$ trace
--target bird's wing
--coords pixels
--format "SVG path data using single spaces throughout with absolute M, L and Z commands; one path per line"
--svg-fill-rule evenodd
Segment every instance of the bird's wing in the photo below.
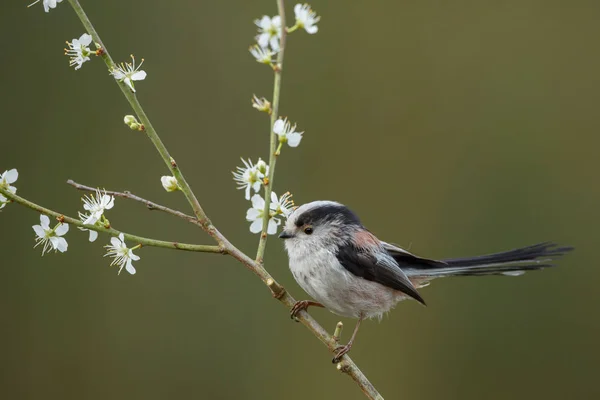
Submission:
M 398 264 L 402 268 L 410 268 L 412 269 L 417 268 L 421 269 L 440 268 L 448 265 L 446 262 L 442 261 L 428 259 L 417 256 L 397 246 L 385 242 L 381 242 L 383 248 Z
M 417 290 L 392 256 L 382 252 L 369 251 L 369 248 L 359 247 L 351 244 L 347 244 L 339 248 L 336 256 L 341 265 L 348 271 L 354 275 L 399 291 L 413 298 L 423 304 L 426 304 Z

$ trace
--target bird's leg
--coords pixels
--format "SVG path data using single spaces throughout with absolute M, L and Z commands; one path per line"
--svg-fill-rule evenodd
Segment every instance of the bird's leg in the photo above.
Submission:
M 291 309 L 290 312 L 290 318 L 295 319 L 298 313 L 303 310 L 307 310 L 309 306 L 325 307 L 324 306 L 324 305 L 320 303 L 308 300 L 300 300 L 302 301 L 297 301 Z
M 361 323 L 363 319 L 362 315 L 358 320 L 352 335 L 349 341 L 346 345 L 338 347 L 336 350 L 335 356 L 332 360 L 332 363 L 338 363 L 345 354 L 349 352 L 352 347 L 354 341 L 359 328 Z

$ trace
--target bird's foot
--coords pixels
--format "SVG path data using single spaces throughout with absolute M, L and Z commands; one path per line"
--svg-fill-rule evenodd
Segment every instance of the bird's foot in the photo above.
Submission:
M 307 310 L 309 306 L 315 306 L 322 307 L 324 306 L 320 303 L 308 300 L 300 300 L 302 301 L 297 301 L 291 309 L 290 312 L 290 318 L 296 320 L 297 323 L 298 321 L 296 318 L 297 314 L 301 311 L 303 310 Z
M 331 362 L 335 364 L 340 362 L 342 357 L 349 352 L 352 347 L 352 343 L 351 342 L 343 346 L 338 346 L 336 349 L 334 358 L 333 358 Z

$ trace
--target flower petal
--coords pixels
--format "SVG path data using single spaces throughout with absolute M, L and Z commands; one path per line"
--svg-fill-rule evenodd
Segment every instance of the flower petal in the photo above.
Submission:
M 86 46 L 86 47 L 90 45 L 92 41 L 92 36 L 86 33 L 84 33 L 79 39 L 79 41 L 82 46 Z
M 131 259 L 128 259 L 126 264 L 126 268 L 127 272 L 128 272 L 132 275 L 134 275 L 136 272 L 135 268 L 133 267 Z
M 134 92 L 136 92 L 131 81 L 129 77 L 127 77 L 124 79 L 124 83 Z
M 302 137 L 301 133 L 294 132 L 287 135 L 287 142 L 290 147 L 296 147 L 299 145 L 302 138 Z
M 280 117 L 274 124 L 273 127 L 273 132 L 277 134 L 281 134 L 283 131 L 285 123 L 284 122 Z
M 69 224 L 63 223 L 56 228 L 55 233 L 58 236 L 62 236 L 68 232 L 69 228 Z
M 261 214 L 262 213 L 258 210 L 254 208 L 248 209 L 246 217 L 247 221 L 254 221 L 259 218 L 260 218 Z
M 48 230 L 49 228 L 49 224 L 50 222 L 49 217 L 43 214 L 41 214 L 40 217 L 40 224 L 41 226 L 44 230 Z
M 256 219 L 250 226 L 250 231 L 253 233 L 259 233 L 262 231 L 262 227 L 263 223 L 262 224 L 262 219 Z
M 278 222 L 280 221 L 274 218 L 271 218 L 269 221 L 268 225 L 268 229 L 267 233 L 271 235 L 275 234 L 277 232 Z
M 309 34 L 314 34 L 318 32 L 318 26 L 314 25 L 310 26 L 306 26 L 305 28 L 305 31 Z
M 142 71 L 135 72 L 135 73 L 131 75 L 131 79 L 135 81 L 142 80 L 143 80 L 146 78 L 147 74 L 145 71 L 141 70 Z
M 264 209 L 265 204 L 264 200 L 260 194 L 256 194 L 251 198 L 253 208 L 261 210 Z
M 3 175 L 3 180 L 7 182 L 9 184 L 14 183 L 18 178 L 18 173 L 17 169 L 12 169 L 8 171 L 6 171 Z
M 98 237 L 98 233 L 97 231 L 89 230 L 89 240 L 90 242 L 94 242 L 97 238 Z
M 65 238 L 59 237 L 52 237 L 50 239 L 55 249 L 61 252 L 66 252 L 68 248 L 68 244 Z
M 44 238 L 45 236 L 45 230 L 39 225 L 34 225 L 32 227 L 34 231 L 39 238 Z

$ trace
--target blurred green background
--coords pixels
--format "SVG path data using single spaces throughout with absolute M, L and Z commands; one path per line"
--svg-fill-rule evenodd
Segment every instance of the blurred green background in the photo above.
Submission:
M 598 245 L 600 59 L 600 3 L 591 0 L 423 1 L 312 2 L 322 19 L 317 36 L 298 31 L 289 37 L 284 71 L 281 110 L 306 132 L 298 149 L 285 148 L 277 168 L 276 192 L 293 191 L 297 205 L 317 199 L 335 199 L 352 207 L 375 234 L 425 256 L 439 258 L 480 254 L 551 240 L 577 247 L 557 268 L 516 278 L 469 278 L 437 281 L 423 291 L 428 308 L 407 301 L 382 320 L 364 323 L 351 355 L 387 399 L 598 399 L 600 274 L 594 252 Z M 331 355 L 305 328 L 293 322 L 259 281 L 231 258 L 146 248 L 139 250 L 138 275 L 121 274 L 103 257 L 106 235 L 91 245 L 85 233 L 70 230 L 68 253 L 40 256 L 31 226 L 40 222 L 36 212 L 11 204 L 0 215 L 0 316 L 0 397 L 8 399 L 159 399 L 172 398 L 251 399 L 364 398 L 355 385 L 330 364 Z M 255 33 L 253 18 L 276 13 L 275 1 L 83 1 L 84 7 L 116 60 L 125 61 L 131 52 L 146 59 L 147 80 L 137 84 L 139 99 L 216 225 L 239 247 L 253 255 L 259 237 L 251 235 L 244 217 L 248 205 L 230 177 L 241 156 L 268 158 L 268 120 L 249 106 L 252 93 L 271 98 L 272 74 L 246 51 Z M 96 59 L 73 72 L 62 50 L 65 42 L 84 33 L 67 1 L 47 15 L 39 4 L 27 10 L 25 1 L 4 2 L 0 9 L 2 152 L 0 170 L 19 168 L 19 195 L 73 216 L 81 208 L 80 193 L 64 183 L 70 178 L 88 185 L 128 191 L 188 212 L 183 196 L 165 193 L 158 180 L 167 170 L 145 135 L 128 130 L 121 120 L 131 110 L 101 61 Z M 120 198 L 107 216 L 116 228 L 157 238 L 209 244 L 211 240 L 192 226 Z M 267 267 L 297 298 L 307 298 L 290 275 L 281 242 L 273 237 L 267 249 Z M 339 318 L 319 308 L 312 313 L 331 332 Z M 345 319 L 347 340 L 354 321 Z

